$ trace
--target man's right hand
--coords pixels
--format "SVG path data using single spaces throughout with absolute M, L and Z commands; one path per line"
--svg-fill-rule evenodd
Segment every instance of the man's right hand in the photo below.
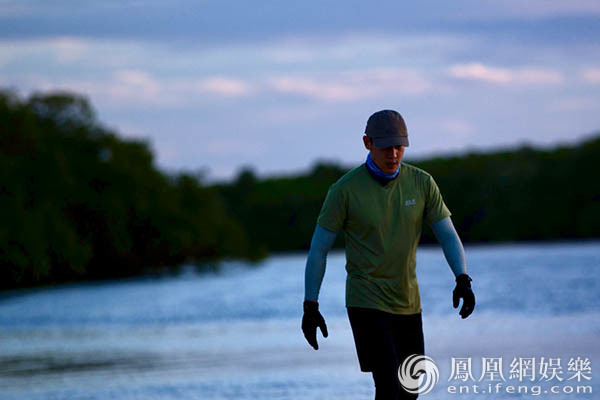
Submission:
M 328 335 L 327 327 L 324 319 L 318 309 L 318 301 L 313 301 L 305 300 L 303 304 L 304 313 L 302 321 L 302 330 L 307 341 L 316 350 L 318 350 L 318 344 L 316 336 L 318 326 L 321 330 L 322 334 L 325 339 Z

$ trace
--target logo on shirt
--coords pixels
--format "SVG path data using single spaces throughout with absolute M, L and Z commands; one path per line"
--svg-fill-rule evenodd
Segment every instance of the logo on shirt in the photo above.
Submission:
M 409 206 L 417 204 L 416 203 L 416 199 L 409 199 L 411 200 L 406 200 L 405 202 L 405 206 Z

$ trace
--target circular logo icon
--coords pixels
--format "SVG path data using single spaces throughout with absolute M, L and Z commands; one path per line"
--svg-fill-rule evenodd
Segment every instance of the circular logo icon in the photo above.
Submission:
M 398 370 L 398 377 L 402 386 L 408 393 L 415 394 L 427 394 L 435 385 L 439 379 L 439 371 L 434 361 L 429 357 L 422 355 L 418 355 L 414 354 L 406 358 Z

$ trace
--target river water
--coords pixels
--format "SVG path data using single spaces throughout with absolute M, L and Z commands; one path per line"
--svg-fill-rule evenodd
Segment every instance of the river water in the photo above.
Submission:
M 216 273 L 195 274 L 190 268 L 178 276 L 71 285 L 5 293 L 0 298 L 0 399 L 371 399 L 374 392 L 371 376 L 360 372 L 344 305 L 344 255 L 338 251 L 330 254 L 320 297 L 321 310 L 329 325 L 329 339 L 320 338 L 320 351 L 313 351 L 305 342 L 300 329 L 305 255 L 276 255 L 257 265 L 229 261 Z M 496 245 L 466 247 L 467 258 L 478 307 L 470 318 L 462 321 L 450 304 L 454 279 L 439 247 L 422 247 L 418 254 L 418 269 L 422 298 L 426 351 L 439 368 L 439 381 L 432 391 L 419 397 L 425 399 L 519 399 L 523 398 L 600 399 L 600 242 L 577 243 Z M 459 359 L 473 367 L 466 382 L 452 376 Z M 541 374 L 547 365 L 554 366 L 555 377 Z M 577 393 L 581 386 L 591 387 L 593 394 Z M 521 366 L 521 380 L 510 372 Z M 469 386 L 470 394 L 458 394 L 462 386 Z M 502 379 L 494 371 L 494 365 L 503 372 Z M 529 370 L 525 359 L 530 359 L 534 368 Z

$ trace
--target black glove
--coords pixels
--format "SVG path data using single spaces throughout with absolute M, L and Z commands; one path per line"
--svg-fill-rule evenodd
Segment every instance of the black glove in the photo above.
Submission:
M 466 274 L 460 274 L 456 279 L 456 286 L 453 292 L 453 304 L 454 308 L 458 308 L 460 298 L 464 299 L 463 300 L 463 304 L 459 312 L 460 316 L 464 319 L 468 317 L 473 311 L 475 306 L 475 297 L 473 292 L 471 288 L 471 283 L 472 279 Z
M 303 305 L 304 313 L 302 321 L 302 330 L 307 341 L 316 350 L 318 350 L 318 345 L 316 336 L 317 332 L 317 327 L 319 327 L 324 337 L 328 336 L 327 326 L 323 317 L 318 309 L 318 302 L 314 301 L 304 301 Z

